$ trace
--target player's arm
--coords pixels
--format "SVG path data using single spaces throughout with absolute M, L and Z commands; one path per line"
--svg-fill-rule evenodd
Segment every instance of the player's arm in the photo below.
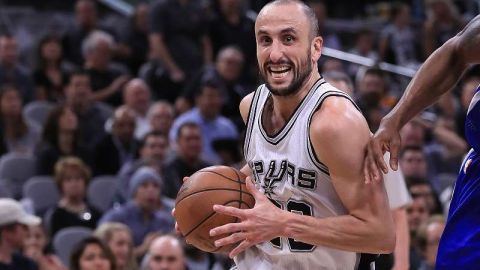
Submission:
M 317 218 L 288 213 L 286 223 L 285 236 L 307 243 L 326 246 L 338 249 L 369 253 L 388 253 L 394 250 L 395 242 L 395 231 L 383 181 L 378 182 L 371 185 L 365 185 L 362 172 L 363 158 L 370 134 L 366 121 L 348 100 L 342 98 L 330 97 L 325 100 L 322 106 L 312 119 L 310 134 L 317 157 L 328 167 L 332 183 L 348 214 L 344 215 L 326 218 Z
M 441 95 L 453 88 L 469 64 L 480 62 L 480 15 L 474 18 L 463 30 L 454 37 L 449 40 L 438 49 L 426 60 L 408 86 L 404 94 L 398 104 L 386 117 L 386 119 L 390 118 L 395 121 L 399 129 L 414 116 L 429 105 L 436 101 Z
M 248 116 L 254 95 L 254 91 L 246 96 L 242 99 L 239 105 L 239 108 L 240 114 L 245 124 L 246 122 L 247 124 Z M 248 165 L 249 164 L 245 164 L 240 170 L 242 173 L 250 177 L 253 173 L 251 169 Z

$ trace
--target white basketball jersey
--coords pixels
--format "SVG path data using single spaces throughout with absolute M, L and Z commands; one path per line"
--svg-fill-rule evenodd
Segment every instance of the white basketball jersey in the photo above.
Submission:
M 261 117 L 266 103 L 271 94 L 265 85 L 260 86 L 255 93 L 248 117 L 246 137 L 244 147 L 246 160 L 253 172 L 256 182 L 256 186 L 280 208 L 299 214 L 308 215 L 321 218 L 348 214 L 334 189 L 328 172 L 328 168 L 317 159 L 313 149 L 309 134 L 310 122 L 313 114 L 321 105 L 324 99 L 329 96 L 342 96 L 350 99 L 346 94 L 338 90 L 329 84 L 322 78 L 315 84 L 307 95 L 298 106 L 291 117 L 281 130 L 273 136 L 269 136 L 263 127 Z M 360 258 L 359 254 L 330 248 L 322 246 L 316 246 L 285 238 L 276 238 L 271 241 L 260 244 L 247 250 L 235 258 L 238 269 L 242 270 L 253 269 L 275 269 L 350 270 L 356 269 Z

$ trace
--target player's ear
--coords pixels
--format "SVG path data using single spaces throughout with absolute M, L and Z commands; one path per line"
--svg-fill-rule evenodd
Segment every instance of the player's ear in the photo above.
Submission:
M 321 55 L 323 44 L 323 38 L 319 36 L 318 36 L 314 38 L 311 43 L 311 56 L 313 61 L 316 62 L 317 62 Z

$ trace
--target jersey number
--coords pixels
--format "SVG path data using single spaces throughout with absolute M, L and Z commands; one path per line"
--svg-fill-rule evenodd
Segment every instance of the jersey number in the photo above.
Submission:
M 289 200 L 286 204 L 286 210 L 290 212 L 303 215 L 312 216 L 312 207 L 305 202 L 301 201 Z M 290 251 L 295 252 L 309 252 L 314 250 L 316 246 L 299 241 L 292 238 L 288 238 L 288 244 Z M 280 249 L 282 248 L 282 242 L 280 237 L 276 237 L 270 241 L 273 246 Z M 274 200 L 270 200 L 274 205 L 281 209 L 285 209 L 284 204 Z

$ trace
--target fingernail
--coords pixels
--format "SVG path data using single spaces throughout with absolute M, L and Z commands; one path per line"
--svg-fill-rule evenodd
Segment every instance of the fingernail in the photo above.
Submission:
M 210 230 L 209 234 L 211 235 L 209 236 L 214 236 L 215 232 L 215 231 L 213 228 L 212 230 Z
M 215 241 L 214 244 L 217 248 L 218 247 L 220 243 L 219 241 Z

